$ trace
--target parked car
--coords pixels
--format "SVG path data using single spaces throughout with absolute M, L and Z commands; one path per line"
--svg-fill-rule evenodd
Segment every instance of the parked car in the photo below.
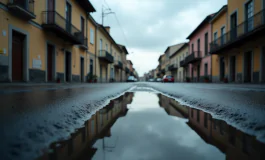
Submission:
M 150 78 L 152 79 L 149 79 L 149 82 L 154 82 L 154 79 Z
M 161 78 L 157 78 L 156 81 L 157 82 L 162 82 L 162 79 Z
M 133 76 L 129 76 L 127 80 L 127 82 L 135 82 L 135 77 Z
M 165 75 L 163 78 L 163 82 L 172 82 L 173 84 L 174 80 L 174 77 L 172 76 Z
M 137 82 L 138 80 L 138 79 L 134 77 L 134 82 Z

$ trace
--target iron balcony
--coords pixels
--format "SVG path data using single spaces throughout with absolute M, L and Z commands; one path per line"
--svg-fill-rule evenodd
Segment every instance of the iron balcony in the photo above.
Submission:
M 184 60 L 180 61 L 180 65 L 181 67 L 185 67 L 188 63 L 185 62 L 185 58 Z
M 178 68 L 178 64 L 173 64 L 171 65 L 170 65 L 168 69 L 171 71 L 177 70 Z
M 88 48 L 88 44 L 87 46 L 88 42 L 88 39 L 86 38 L 84 38 L 81 45 L 80 44 L 80 48 L 84 49 L 85 50 L 89 49 Z
M 130 73 L 130 71 L 128 67 L 126 67 L 125 70 L 126 73 Z
M 9 0 L 9 3 L 7 5 L 8 8 L 12 14 L 20 18 L 29 21 L 27 20 L 35 19 L 36 17 L 36 15 L 34 13 L 34 0 Z
M 121 61 L 117 60 L 116 60 L 114 64 L 115 67 L 121 69 L 123 68 L 123 65 Z
M 114 59 L 112 55 L 107 51 L 103 50 L 99 50 L 98 57 L 99 59 L 108 63 L 113 63 L 114 61 Z
M 55 11 L 44 11 L 43 14 L 43 20 L 42 27 L 47 31 L 53 32 L 54 33 L 61 38 L 73 44 L 78 45 L 82 45 L 84 42 L 85 37 L 84 34 L 69 22 L 62 16 Z
M 201 51 L 193 51 L 192 53 L 185 58 L 185 63 L 188 63 L 186 64 L 197 62 L 201 60 L 202 59 L 201 56 Z
M 217 39 L 212 41 L 210 44 L 210 54 L 215 54 L 219 53 L 224 50 L 233 48 L 235 46 L 241 45 L 246 41 L 251 41 L 256 39 L 257 37 L 265 35 L 265 10 L 261 11 L 237 26 L 236 28 L 232 29 Z

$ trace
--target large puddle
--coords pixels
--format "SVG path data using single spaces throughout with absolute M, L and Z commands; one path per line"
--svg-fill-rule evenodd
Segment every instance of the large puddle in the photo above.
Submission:
M 213 119 L 211 115 L 202 111 L 183 106 L 174 100 L 160 94 L 145 92 L 131 92 L 111 101 L 108 105 L 97 112 L 86 122 L 83 128 L 79 129 L 76 133 L 72 134 L 69 140 L 52 144 L 50 151 L 38 159 L 43 160 L 58 160 L 75 159 L 86 160 L 90 159 L 97 160 L 153 160 L 194 159 L 212 160 L 259 159 L 265 159 L 265 146 L 254 137 L 246 134 L 229 125 L 224 121 Z

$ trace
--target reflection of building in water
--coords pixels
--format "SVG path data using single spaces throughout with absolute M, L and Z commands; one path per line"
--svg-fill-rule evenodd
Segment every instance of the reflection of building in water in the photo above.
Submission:
M 265 145 L 262 143 L 256 140 L 256 138 L 240 131 L 229 125 L 225 122 L 220 120 L 213 119 L 211 115 L 202 111 L 195 109 L 189 108 L 189 122 L 186 123 L 201 136 L 204 141 L 215 146 L 219 149 L 226 154 L 226 160 L 245 160 L 249 159 L 254 160 L 254 159 L 263 160 L 265 159 Z
M 188 107 L 182 106 L 184 105 L 180 105 L 178 102 L 171 98 L 165 96 L 161 94 L 158 95 L 159 99 L 159 105 L 163 108 L 164 108 L 168 115 L 170 115 L 182 118 L 188 118 Z
M 126 94 L 116 99 L 111 101 L 108 105 L 97 112 L 87 121 L 85 123 L 83 128 L 79 129 L 76 133 L 72 134 L 70 139 L 65 141 L 53 143 L 50 148 L 54 151 L 51 153 L 46 153 L 38 160 L 54 160 L 87 159 L 91 159 L 95 153 L 96 153 L 97 149 L 92 147 L 96 140 L 102 138 L 111 136 L 111 131 L 110 129 L 119 117 L 125 116 L 128 112 L 127 105 L 128 104 L 132 103 L 133 93 L 126 93 Z

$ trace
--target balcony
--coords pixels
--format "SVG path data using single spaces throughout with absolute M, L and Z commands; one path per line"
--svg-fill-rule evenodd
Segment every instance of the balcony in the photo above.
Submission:
M 237 26 L 236 28 L 232 29 L 228 32 L 222 36 L 210 43 L 210 54 L 217 54 L 218 51 L 219 53 L 224 50 L 233 48 L 234 46 L 238 46 L 243 44 L 246 40 L 248 41 L 252 41 L 256 39 L 258 37 L 264 36 L 265 34 L 265 10 L 262 10 L 262 11 L 256 14 L 247 20 Z
M 42 26 L 44 29 L 45 30 L 51 32 L 55 34 L 66 41 L 76 45 L 80 45 L 84 44 L 84 40 L 85 38 L 84 34 L 69 22 L 62 16 L 56 12 L 54 11 L 44 11 L 43 14 L 43 22 Z
M 99 50 L 98 57 L 99 59 L 108 63 L 113 63 L 114 61 L 114 59 L 112 55 L 106 51 L 104 50 Z
M 18 17 L 27 21 L 33 19 L 37 18 L 36 17 L 36 15 L 34 13 L 34 0 L 9 0 L 9 3 L 7 5 L 8 8 L 12 14 Z
M 178 68 L 178 64 L 173 64 L 171 65 L 170 65 L 168 69 L 171 71 L 177 70 Z
M 123 65 L 121 61 L 116 60 L 114 64 L 114 67 L 121 69 L 123 68 Z
M 87 46 L 88 42 L 88 39 L 86 38 L 84 38 L 81 45 L 80 44 L 80 48 L 84 49 L 85 50 L 89 49 L 88 48 L 88 44 Z
M 184 60 L 180 61 L 180 65 L 181 67 L 185 67 L 188 63 L 185 62 L 185 58 Z
M 131 72 L 130 71 L 128 67 L 127 68 L 126 66 L 125 71 L 127 74 Z
M 194 63 L 200 61 L 201 61 L 202 57 L 201 59 L 201 51 L 195 51 L 193 52 L 185 58 L 185 63 L 189 63 L 187 64 L 191 63 Z

